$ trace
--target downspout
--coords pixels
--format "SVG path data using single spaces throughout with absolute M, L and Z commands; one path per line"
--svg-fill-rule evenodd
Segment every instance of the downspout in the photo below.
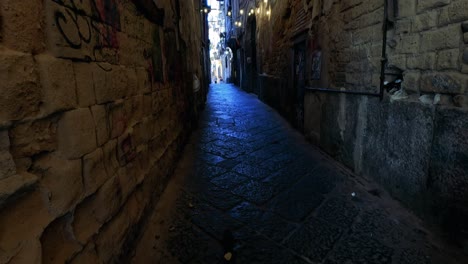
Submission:
M 380 87 L 380 92 L 379 94 L 380 100 L 383 100 L 384 95 L 385 83 L 385 73 L 386 65 L 388 60 L 386 50 L 387 45 L 387 41 L 388 19 L 388 9 L 389 11 L 388 5 L 388 1 L 390 0 L 384 0 L 384 19 L 382 28 L 383 34 L 382 52 L 381 63 Z

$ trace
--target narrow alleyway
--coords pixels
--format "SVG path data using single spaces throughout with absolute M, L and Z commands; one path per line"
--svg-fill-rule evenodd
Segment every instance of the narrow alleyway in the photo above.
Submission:
M 419 220 L 393 200 L 383 191 L 371 182 L 351 174 L 304 141 L 279 115 L 256 98 L 231 85 L 220 84 L 212 86 L 199 128 L 194 134 L 172 181 L 168 186 L 146 228 L 132 259 L 134 263 L 347 263 L 463 263 L 463 258 L 443 244 L 438 238 L 419 224 Z M 234 253 L 230 262 L 225 261 L 223 255 L 228 252 Z

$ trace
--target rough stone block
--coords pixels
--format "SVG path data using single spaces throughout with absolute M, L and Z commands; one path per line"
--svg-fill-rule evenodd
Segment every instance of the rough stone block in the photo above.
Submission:
M 117 158 L 119 163 L 121 167 L 126 165 L 134 160 L 136 155 L 135 148 L 134 138 L 133 133 L 133 128 L 130 128 L 127 132 L 120 136 L 119 135 L 117 146 Z
M 463 34 L 463 40 L 465 44 L 468 44 L 468 32 L 467 32 Z
M 109 176 L 115 175 L 119 167 L 119 165 L 117 157 L 117 140 L 115 139 L 111 140 L 105 144 L 103 148 L 104 154 L 104 163 L 106 171 Z
M 436 73 L 434 74 L 427 74 L 423 75 L 421 82 L 420 90 L 424 92 L 432 92 L 446 94 L 458 94 L 462 93 L 466 88 L 468 84 L 468 76 L 463 74 L 455 73 Z
M 99 146 L 101 146 L 106 143 L 109 139 L 109 130 L 108 117 L 106 109 L 107 108 L 103 105 L 96 105 L 91 107 L 92 114 L 94 119 L 94 123 L 96 128 L 97 144 Z
M 412 55 L 408 55 L 407 62 L 407 66 L 410 70 L 411 69 L 430 70 L 435 68 L 436 58 L 436 54 L 433 52 L 429 53 L 420 54 Z
M 13 120 L 18 120 L 36 115 L 39 111 L 39 107 L 41 99 L 41 93 L 38 85 L 39 81 L 37 70 L 32 56 L 25 54 L 3 49 L 0 48 L 0 81 L 0 90 L 2 94 L 0 97 L 0 124 Z
M 431 187 L 438 197 L 443 197 L 440 201 L 439 205 L 448 204 L 454 207 L 456 202 L 468 202 L 468 138 L 466 134 L 468 130 L 468 109 L 442 107 L 437 109 L 435 122 L 436 126 L 431 156 L 430 174 L 431 180 Z
M 97 237 L 96 242 L 96 247 L 99 254 L 100 260 L 104 263 L 112 262 L 111 261 L 114 256 L 121 251 L 125 241 L 132 226 L 136 224 L 141 215 L 142 207 L 136 199 L 132 196 L 130 197 L 120 213 L 107 225 L 102 230 Z
M 38 64 L 42 89 L 43 101 L 42 111 L 43 111 L 45 115 L 59 111 L 66 110 L 76 107 L 77 103 L 76 92 L 76 85 L 73 67 L 71 61 L 55 58 L 49 55 L 39 55 L 35 57 Z
M 420 81 L 421 76 L 420 72 L 405 72 L 403 78 L 402 88 L 408 91 L 418 92 L 419 91 Z
M 77 240 L 84 244 L 88 241 L 90 237 L 98 233 L 99 229 L 115 215 L 120 209 L 122 202 L 119 183 L 117 178 L 113 177 L 104 184 L 97 192 L 97 193 L 88 198 L 79 205 L 77 207 L 75 211 L 75 218 L 73 225 L 74 232 Z
M 144 95 L 143 108 L 143 112 L 144 116 L 148 116 L 152 115 L 153 111 L 152 110 L 152 96 L 150 94 L 146 94 Z
M 459 56 L 460 52 L 459 49 L 452 49 L 450 50 L 445 50 L 438 53 L 437 62 L 437 69 L 440 70 L 451 70 L 449 69 L 455 70 L 459 69 Z
M 150 92 L 151 92 L 151 83 L 147 69 L 140 67 L 138 68 L 136 68 L 136 72 L 138 81 L 138 89 L 140 94 L 146 94 Z
M 11 203 L 1 209 L 0 213 L 2 217 L 0 217 L 0 247 L 0 263 L 15 263 L 16 260 L 20 263 L 40 263 L 41 255 L 40 243 L 38 239 L 45 228 L 53 219 L 49 213 L 47 206 L 44 202 L 43 194 L 38 190 L 21 197 L 13 203 Z
M 376 25 L 365 28 L 357 30 L 358 31 L 353 32 L 352 40 L 354 45 L 364 44 L 367 43 L 372 42 L 381 41 L 382 35 L 381 31 L 382 33 L 381 25 Z
M 95 245 L 93 242 L 89 242 L 82 251 L 75 255 L 73 259 L 69 262 L 70 264 L 93 263 L 100 263 L 99 261 L 98 254 L 96 251 Z
M 397 35 L 406 34 L 410 33 L 412 29 L 413 21 L 415 19 L 411 18 L 406 18 L 408 19 L 401 19 L 396 21 L 395 28 L 395 32 Z
M 129 117 L 126 111 L 125 105 L 123 101 L 117 101 L 117 102 L 110 104 L 108 110 L 109 108 L 109 120 L 110 138 L 112 139 L 116 138 L 124 133 L 128 126 L 129 122 Z
M 63 114 L 58 123 L 57 133 L 58 141 L 58 151 L 67 158 L 72 159 L 79 158 L 86 154 L 91 152 L 96 149 L 96 133 L 93 116 L 88 108 L 82 108 L 70 111 Z
M 441 7 L 449 4 L 450 2 L 450 0 L 425 0 L 423 1 L 418 1 L 417 8 L 418 13 L 428 9 L 436 8 L 437 7 Z
M 392 68 L 396 68 L 401 70 L 405 70 L 407 67 L 407 55 L 394 55 L 388 57 L 388 67 Z M 379 62 L 380 64 L 380 61 Z
M 138 94 L 139 94 L 139 90 L 137 73 L 136 72 L 134 68 L 127 68 L 125 72 L 127 80 L 126 89 L 126 96 L 132 96 Z
M 151 139 L 152 135 L 153 127 L 152 128 L 153 125 L 149 118 L 145 117 L 142 121 L 135 125 L 133 130 L 134 130 L 135 145 L 137 146 L 145 144 Z
M 103 150 L 99 148 L 93 152 L 83 157 L 83 175 L 85 191 L 85 195 L 87 196 L 95 192 L 98 188 L 104 184 L 108 177 L 104 164 L 104 155 Z
M 461 29 L 457 24 L 449 26 L 430 31 L 423 32 L 421 42 L 421 51 L 431 51 L 445 49 L 458 48 L 460 43 L 461 33 Z
M 9 151 L 10 146 L 10 142 L 8 132 L 6 131 L 0 131 L 0 180 L 10 177 L 16 174 L 16 166 L 12 157 Z
M 92 64 L 88 63 L 73 63 L 76 82 L 78 105 L 81 107 L 87 107 L 96 103 L 95 95 L 94 91 L 93 68 Z
M 118 172 L 118 176 L 119 180 L 121 193 L 123 200 L 126 200 L 129 196 L 135 189 L 137 185 L 137 176 L 139 173 L 139 171 L 136 165 L 137 164 L 132 163 L 124 167 L 120 168 Z
M 41 175 L 40 187 L 47 195 L 49 211 L 56 216 L 61 215 L 73 209 L 73 208 L 82 198 L 83 194 L 82 171 L 82 160 L 66 160 L 61 158 L 54 154 L 50 154 L 39 159 L 33 164 L 33 172 Z
M 397 44 L 396 48 L 396 52 L 404 54 L 414 54 L 419 52 L 420 44 L 420 38 L 419 34 L 414 34 L 416 35 L 404 35 L 400 36 L 400 39 Z
M 107 84 L 106 73 L 105 69 L 110 69 L 111 65 L 106 63 L 105 63 L 100 67 L 93 63 L 91 67 L 92 71 L 92 76 L 94 84 L 94 91 L 96 98 L 97 103 L 100 104 L 107 102 L 105 98 L 103 96 L 104 90 L 107 89 Z
M 71 232 L 72 228 L 71 227 L 73 217 L 70 213 L 53 221 L 45 230 L 40 239 L 42 247 L 43 261 L 45 263 L 68 263 L 75 254 L 82 250 L 83 246 L 76 240 Z
M 9 48 L 19 51 L 36 54 L 40 53 L 44 48 L 45 45 L 44 40 L 44 35 L 41 28 L 38 24 L 42 20 L 43 12 L 43 1 L 39 0 L 24 1 L 6 0 L 2 0 L 0 3 L 0 12 L 2 15 L 2 34 L 3 44 Z
M 132 97 L 131 100 L 128 100 L 128 106 L 132 108 L 127 110 L 127 111 L 132 113 L 130 125 L 132 125 L 136 123 L 141 121 L 143 117 L 147 115 L 144 111 L 144 96 L 142 95 L 139 95 Z
M 407 17 L 412 17 L 415 15 L 416 11 L 416 1 L 411 0 L 409 1 L 398 1 L 398 17 L 402 17 L 400 18 Z
M 437 10 L 433 10 L 416 16 L 413 23 L 413 29 L 412 27 L 413 32 L 418 32 L 430 29 L 437 26 L 437 20 L 439 13 Z
M 446 25 L 452 23 L 460 22 L 461 21 L 468 20 L 468 1 L 464 0 L 454 0 L 456 1 L 452 1 L 450 5 L 442 9 L 440 13 L 439 20 L 439 25 Z
M 85 60 L 100 61 L 112 60 L 115 52 L 113 49 L 107 48 L 107 46 L 111 46 L 109 39 L 113 39 L 109 33 L 113 30 L 100 23 L 95 19 L 97 14 L 86 11 L 90 14 L 85 15 L 80 8 L 87 9 L 91 9 L 89 1 L 79 1 L 80 3 L 73 3 L 73 6 L 69 3 L 65 1 L 44 1 L 45 27 L 47 34 L 47 48 L 55 57 Z M 106 48 L 102 47 L 105 42 Z M 75 8 L 72 6 L 81 7 Z
M 7 202 L 9 198 L 14 197 L 18 197 L 22 195 L 25 191 L 29 190 L 36 184 L 38 180 L 38 176 L 28 173 L 21 173 L 5 179 L 0 179 L 0 208 Z
M 11 144 L 11 152 L 14 157 L 17 158 L 29 157 L 45 151 L 54 151 L 57 147 L 57 117 L 50 117 L 50 118 L 31 121 L 30 122 L 20 123 L 11 128 L 10 132 Z
M 104 85 L 95 86 L 95 91 L 97 103 L 100 104 L 121 99 L 127 96 L 127 76 L 126 71 L 124 67 L 116 66 L 110 66 L 109 71 L 105 71 L 101 69 L 94 69 L 93 76 L 100 75 L 104 74 L 105 78 Z M 102 79 L 98 82 L 102 83 Z M 103 77 L 97 77 L 102 78 Z
M 388 189 L 390 193 L 411 207 L 418 208 L 427 180 L 427 171 L 430 164 L 429 160 L 433 131 L 433 113 L 432 106 L 427 106 L 417 102 L 400 101 L 391 103 L 387 102 L 383 103 L 377 100 L 369 100 L 367 115 L 367 125 L 363 142 L 363 173 L 373 177 Z M 376 145 L 382 146 L 378 148 L 372 147 Z

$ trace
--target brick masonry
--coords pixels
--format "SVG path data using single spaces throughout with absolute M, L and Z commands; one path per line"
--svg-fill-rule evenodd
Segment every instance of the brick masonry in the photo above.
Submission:
M 468 60 L 466 35 L 468 31 L 468 0 L 425 1 L 404 0 L 397 2 L 394 23 L 389 27 L 387 45 L 387 72 L 400 73 L 403 77 L 402 89 L 398 92 L 386 92 L 382 102 L 372 97 L 305 92 L 304 107 L 304 132 L 306 137 L 359 174 L 376 179 L 393 195 L 415 211 L 427 221 L 454 227 L 468 235 L 468 201 L 468 150 L 467 135 L 468 123 L 464 121 L 468 115 Z M 259 97 L 274 107 L 290 120 L 295 120 L 293 100 L 297 94 L 294 87 L 293 68 L 294 55 L 292 49 L 297 38 L 294 27 L 303 16 L 304 10 L 310 22 L 304 35 L 306 39 L 306 85 L 311 87 L 373 92 L 378 92 L 382 43 L 383 0 L 323 1 L 271 1 L 261 5 L 261 10 L 272 10 L 269 15 L 263 12 L 257 15 L 257 52 L 259 57 L 260 81 Z M 320 80 L 311 80 L 313 55 L 319 49 L 322 54 L 321 68 L 322 72 Z
M 181 148 L 191 129 L 191 119 L 196 118 L 192 90 L 193 73 L 202 76 L 200 52 L 202 39 L 199 5 L 190 1 L 180 1 L 179 15 L 174 14 L 173 1 L 158 1 L 158 6 L 153 6 L 159 16 L 148 20 L 132 0 L 37 0 L 29 1 L 1 0 L 0 8 L 0 120 L 0 263 L 110 263 L 131 250 L 132 241 L 147 213 L 158 200 L 175 165 Z

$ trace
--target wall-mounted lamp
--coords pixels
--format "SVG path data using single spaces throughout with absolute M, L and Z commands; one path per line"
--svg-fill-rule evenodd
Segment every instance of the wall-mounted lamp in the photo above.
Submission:
M 231 17 L 232 15 L 232 8 L 230 7 L 228 7 L 227 16 Z
M 257 14 L 260 14 L 260 8 L 257 8 L 256 10 Z
M 202 6 L 202 9 L 201 7 L 200 12 L 207 14 L 211 12 L 211 6 Z
M 240 15 L 243 15 L 244 14 L 244 10 L 242 9 L 240 9 Z

